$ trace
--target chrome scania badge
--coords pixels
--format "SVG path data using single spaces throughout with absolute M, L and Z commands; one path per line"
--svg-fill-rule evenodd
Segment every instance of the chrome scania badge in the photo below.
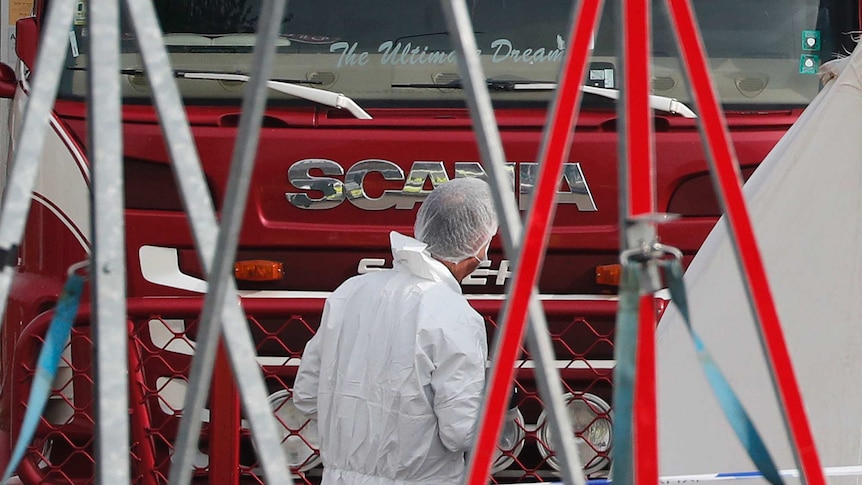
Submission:
M 318 158 L 298 160 L 288 170 L 289 181 L 295 188 L 305 192 L 286 192 L 286 198 L 294 206 L 301 209 L 322 210 L 337 207 L 346 200 L 362 210 L 411 209 L 431 192 L 424 188 L 428 180 L 433 188 L 450 180 L 442 161 L 415 161 L 406 177 L 403 170 L 396 163 L 381 159 L 367 159 L 359 161 L 345 172 L 343 167 L 333 160 Z M 596 206 L 580 167 L 579 163 L 565 163 L 561 181 L 569 189 L 558 191 L 558 204 L 575 204 L 580 211 L 597 211 Z M 507 163 L 507 170 L 513 192 L 516 185 L 515 173 L 517 169 L 519 205 L 521 209 L 526 209 L 538 174 L 538 163 Z M 400 189 L 384 189 L 381 195 L 374 197 L 367 193 L 364 186 L 368 174 L 373 172 L 387 182 L 402 182 Z M 454 167 L 454 177 L 486 177 L 486 172 L 478 162 L 455 162 Z M 313 170 L 322 175 L 312 175 Z

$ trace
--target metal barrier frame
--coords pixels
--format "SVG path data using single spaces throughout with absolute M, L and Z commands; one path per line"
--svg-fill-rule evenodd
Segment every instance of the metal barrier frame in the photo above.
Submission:
M 270 23 L 257 33 L 253 67 L 232 164 L 220 231 L 151 1 L 125 0 L 137 36 L 173 166 L 201 259 L 211 281 L 203 309 L 202 334 L 196 354 L 169 482 L 182 485 L 190 483 L 192 453 L 201 423 L 200 417 L 221 336 L 268 483 L 292 483 L 276 434 L 274 419 L 266 401 L 266 390 L 228 265 L 233 258 L 266 97 L 266 81 L 284 1 L 269 0 L 263 4 Z M 482 158 L 489 171 L 495 201 L 502 223 L 504 248 L 515 268 L 496 345 L 488 395 L 466 481 L 473 484 L 486 482 L 513 375 L 513 367 L 529 316 L 528 339 L 536 364 L 540 392 L 549 410 L 566 483 L 585 484 L 566 416 L 544 314 L 537 296 L 536 284 L 554 211 L 555 186 L 569 149 L 590 42 L 603 2 L 599 0 L 577 0 L 572 9 L 570 44 L 541 149 L 538 182 L 523 233 L 513 197 L 502 188 L 507 185 L 503 151 L 464 0 L 440 0 L 455 47 Z M 92 0 L 89 21 L 93 58 L 89 88 L 91 94 L 89 158 L 93 161 L 94 251 L 91 272 L 96 282 L 93 303 L 96 311 L 97 483 L 129 483 L 129 438 L 126 335 L 125 267 L 122 209 L 122 142 L 119 94 L 119 0 Z M 709 76 L 703 47 L 689 0 L 667 0 L 701 120 L 700 126 L 712 173 L 732 230 L 737 254 L 792 445 L 805 481 L 818 485 L 825 482 L 742 194 L 740 177 L 724 119 Z M 36 72 L 0 218 L 0 252 L 8 257 L 20 242 L 29 207 L 50 112 L 56 97 L 74 5 L 72 0 L 51 1 L 36 65 Z M 651 115 L 648 103 L 650 1 L 622 1 L 626 91 L 620 108 L 627 127 L 621 146 L 621 166 L 628 182 L 620 194 L 627 225 L 640 215 L 653 213 Z M 644 485 L 657 482 L 657 447 L 655 441 L 654 312 L 644 310 L 640 324 L 649 338 L 641 338 L 636 399 L 640 406 L 633 433 L 638 436 L 636 480 Z M 4 313 L 14 269 L 6 256 L 0 274 L 0 313 Z

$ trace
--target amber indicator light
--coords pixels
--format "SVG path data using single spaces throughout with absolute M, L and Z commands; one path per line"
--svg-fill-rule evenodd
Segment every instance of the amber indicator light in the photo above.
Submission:
M 596 267 L 596 283 L 603 285 L 619 286 L 621 271 L 621 264 L 612 264 L 610 265 L 601 265 Z
M 275 281 L 280 279 L 284 276 L 283 269 L 283 263 L 274 261 L 264 260 L 246 260 L 236 262 L 234 269 L 236 279 L 246 281 Z

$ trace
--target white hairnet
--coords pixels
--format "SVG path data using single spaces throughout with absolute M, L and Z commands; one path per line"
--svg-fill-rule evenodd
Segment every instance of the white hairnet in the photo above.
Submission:
M 489 186 L 483 180 L 476 178 L 458 178 L 440 185 L 428 196 L 419 209 L 414 227 L 415 238 L 428 245 L 428 251 L 436 258 L 456 263 L 476 255 L 491 239 L 497 230 L 498 224 Z

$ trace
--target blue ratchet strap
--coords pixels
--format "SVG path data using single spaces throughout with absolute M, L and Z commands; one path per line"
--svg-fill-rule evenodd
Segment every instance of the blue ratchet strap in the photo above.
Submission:
M 616 363 L 614 371 L 613 401 L 615 417 L 613 431 L 614 455 L 611 474 L 615 484 L 628 485 L 633 484 L 633 394 L 635 374 L 640 295 L 640 271 L 638 263 L 631 264 L 627 261 L 623 264 L 620 284 L 614 346 Z
M 14 450 L 0 483 L 5 484 L 18 467 L 37 429 L 41 416 L 52 390 L 52 384 L 57 371 L 62 354 L 70 335 L 73 322 L 77 312 L 86 277 L 77 274 L 75 270 L 83 266 L 79 263 L 71 268 L 68 277 L 54 311 L 53 317 L 47 332 L 39 355 L 25 414 Z
M 708 381 L 729 423 L 754 464 L 766 480 L 773 485 L 780 485 L 784 483 L 774 462 L 748 414 L 718 367 L 699 336 L 692 327 L 683 278 L 683 271 L 679 258 L 661 260 L 660 265 L 663 271 L 673 301 L 683 318 L 690 335 L 694 343 L 696 354 Z

